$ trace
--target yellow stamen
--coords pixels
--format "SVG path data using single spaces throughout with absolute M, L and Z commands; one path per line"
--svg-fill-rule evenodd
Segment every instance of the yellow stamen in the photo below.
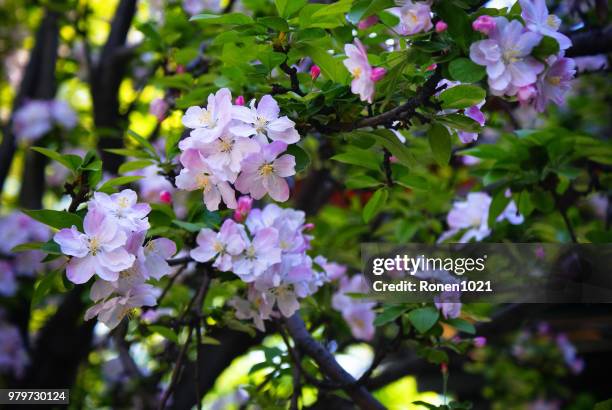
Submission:
M 559 85 L 561 81 L 561 77 L 559 76 L 551 76 L 553 77 L 548 77 L 547 80 L 551 85 Z
M 362 73 L 362 71 L 360 67 L 357 67 L 352 70 L 352 74 L 355 79 L 359 79 Z
M 268 176 L 274 172 L 274 167 L 273 165 L 268 163 L 269 164 L 265 164 L 260 167 L 259 172 L 262 176 Z

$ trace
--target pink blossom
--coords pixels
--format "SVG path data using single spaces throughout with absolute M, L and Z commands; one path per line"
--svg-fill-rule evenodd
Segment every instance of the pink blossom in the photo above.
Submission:
M 284 209 L 275 204 L 269 204 L 263 209 L 254 209 L 250 212 L 246 222 L 247 227 L 251 233 L 255 233 L 262 229 L 273 227 L 279 232 L 279 245 L 284 252 L 291 253 L 298 253 L 303 252 L 308 248 L 307 237 L 303 233 L 305 218 L 304 212 L 286 208 Z
M 233 297 L 227 304 L 236 310 L 236 317 L 241 320 L 252 320 L 258 330 L 265 331 L 265 327 L 264 320 L 269 319 L 271 315 L 273 307 L 273 303 L 268 300 L 268 296 L 264 293 L 258 292 L 255 288 L 251 286 L 248 292 L 248 299 L 244 299 L 239 297 Z
M 461 312 L 462 303 L 460 301 L 460 292 L 449 292 L 445 291 L 435 297 L 434 300 L 436 308 L 439 309 L 442 314 L 446 319 L 450 319 L 459 317 Z
M 241 95 L 235 98 L 234 104 L 238 106 L 244 106 L 245 104 L 245 99 L 243 95 Z
M 529 104 L 536 97 L 537 93 L 536 88 L 534 84 L 531 84 L 526 86 L 519 88 L 517 92 L 517 97 L 520 104 L 524 106 Z
M 135 266 L 145 279 L 153 278 L 158 280 L 165 276 L 169 275 L 172 271 L 172 267 L 169 266 L 167 260 L 177 253 L 176 245 L 172 240 L 165 238 L 160 238 L 149 240 L 144 244 L 145 235 L 143 231 L 141 233 L 132 234 L 132 238 L 135 242 L 136 250 L 132 252 L 137 258 Z
M 246 156 L 260 151 L 260 146 L 256 141 L 249 138 L 239 137 L 232 134 L 226 131 L 216 140 L 201 147 L 200 152 L 206 157 L 206 161 L 214 171 L 218 171 L 220 175 L 228 176 L 238 173 L 241 169 L 241 163 Z
M 428 71 L 433 71 L 437 69 L 437 64 L 434 63 L 432 64 L 428 66 L 427 66 L 425 70 Z
M 545 0 L 519 0 L 522 11 L 521 15 L 527 27 L 530 31 L 554 38 L 558 42 L 560 50 L 565 50 L 572 45 L 571 40 L 566 36 L 558 31 L 561 23 L 561 21 L 557 16 L 548 13 L 548 11 Z
M 482 15 L 477 18 L 472 24 L 472 28 L 476 31 L 480 32 L 487 35 L 493 30 L 494 30 L 496 26 L 496 22 L 494 18 L 490 16 L 486 15 Z
M 184 167 L 176 178 L 176 186 L 181 189 L 189 191 L 199 190 L 203 190 L 203 200 L 208 210 L 213 211 L 217 210 L 222 199 L 229 209 L 234 209 L 236 206 L 235 194 L 229 183 L 220 179 L 210 168 L 198 150 L 189 149 L 182 153 L 180 160 Z
M 486 120 L 483 113 L 480 108 L 484 103 L 478 105 L 467 108 L 464 113 L 467 117 L 471 118 L 477 122 L 484 127 Z M 463 131 L 459 130 L 457 134 L 463 143 L 469 143 L 477 140 L 478 136 L 478 133 L 472 132 Z
M 222 88 L 215 94 L 210 94 L 208 98 L 208 104 L 206 108 L 195 106 L 189 107 L 182 118 L 182 122 L 185 127 L 191 128 L 190 137 L 183 140 L 179 143 L 180 150 L 184 150 L 192 147 L 196 148 L 201 144 L 209 143 L 220 137 L 232 119 L 232 113 L 231 92 L 226 88 Z
M 489 87 L 494 94 L 503 94 L 514 87 L 519 88 L 535 83 L 537 79 L 537 74 L 543 71 L 544 65 L 529 55 L 534 47 L 538 45 L 541 39 L 541 35 L 531 32 L 526 32 L 520 22 L 516 20 L 509 21 L 503 17 L 497 17 L 495 21 L 496 27 L 490 34 L 490 38 L 473 43 L 470 48 L 470 57 L 475 63 L 486 67 Z
M 338 291 L 332 296 L 332 307 L 341 312 L 344 319 L 350 327 L 352 335 L 356 338 L 363 340 L 370 340 L 373 338 L 375 331 L 373 324 L 375 317 L 373 310 L 375 303 L 350 297 L 346 293 L 367 293 L 369 289 L 364 279 L 363 275 L 355 275 L 350 278 L 345 276 L 341 277 Z
M 352 75 L 353 79 L 351 83 L 351 90 L 354 94 L 358 94 L 361 100 L 370 102 L 372 104 L 375 90 L 374 83 L 372 79 L 372 67 L 368 61 L 367 53 L 362 43 L 358 39 L 354 39 L 354 44 L 345 44 L 345 53 L 348 58 L 342 62 Z
M 377 82 L 383 79 L 386 74 L 386 69 L 381 67 L 376 67 L 372 69 L 370 77 L 373 82 Z
M 604 54 L 598 54 L 600 55 L 587 56 L 575 57 L 574 59 L 577 68 L 579 72 L 583 72 L 596 71 L 607 69 L 609 65 L 607 56 Z
M 169 106 L 167 102 L 162 98 L 156 98 L 150 103 L 149 108 L 149 113 L 155 116 L 159 122 L 162 122 L 166 117 Z
M 244 251 L 233 260 L 233 272 L 246 282 L 250 282 L 260 275 L 271 266 L 277 263 L 281 262 L 281 249 L 278 244 L 279 240 L 278 231 L 273 228 L 266 228 L 258 231 L 251 242 L 247 237 L 245 241 L 246 245 Z
M 210 229 L 206 228 L 201 230 L 196 239 L 198 246 L 190 252 L 191 257 L 199 262 L 206 262 L 215 258 L 214 266 L 222 271 L 228 271 L 232 269 L 233 263 L 233 257 L 237 256 L 244 251 L 246 245 L 243 237 L 243 233 L 237 224 L 232 219 L 226 219 L 218 233 Z
M 77 125 L 78 119 L 76 114 L 72 108 L 67 102 L 59 100 L 54 100 L 50 103 L 51 117 L 55 123 L 55 124 L 65 129 L 69 130 L 73 128 Z
M 536 84 L 537 92 L 535 107 L 540 112 L 544 111 L 549 101 L 561 106 L 565 101 L 565 96 L 571 87 L 571 81 L 574 77 L 576 72 L 576 66 L 573 59 L 564 57 L 553 57 L 549 59 L 549 66 L 539 78 Z
M 15 112 L 13 119 L 13 131 L 17 139 L 29 142 L 36 140 L 48 133 L 53 127 L 49 101 L 33 100 L 26 103 Z
M 289 144 L 299 141 L 300 137 L 295 127 L 295 123 L 286 116 L 279 117 L 280 109 L 275 99 L 270 95 L 264 95 L 255 107 L 255 100 L 251 101 L 250 108 L 239 106 L 233 106 L 233 118 L 242 122 L 242 124 L 231 126 L 230 131 L 236 135 L 242 137 L 257 136 L 259 141 L 263 143 L 267 142 L 266 137 L 273 141 L 282 141 Z
M 406 0 L 402 7 L 395 7 L 386 10 L 396 16 L 400 19 L 399 24 L 395 27 L 395 31 L 401 35 L 412 35 L 430 30 L 433 26 L 431 20 L 431 12 L 430 5 L 424 2 L 414 2 L 410 0 Z
M 479 337 L 475 337 L 473 340 L 474 346 L 478 348 L 481 348 L 487 345 L 487 341 L 486 337 L 480 336 Z
M 317 79 L 321 73 L 321 70 L 319 66 L 315 65 L 313 65 L 310 69 L 310 74 L 311 78 L 313 81 Z
M 77 284 L 85 283 L 95 274 L 104 280 L 113 281 L 118 279 L 120 271 L 130 268 L 134 264 L 135 257 L 127 252 L 123 247 L 127 239 L 126 234 L 101 210 L 95 207 L 89 210 L 84 220 L 84 233 L 80 233 L 75 226 L 60 230 L 54 237 L 54 241 L 59 244 L 62 252 L 66 255 L 72 256 L 67 266 L 66 274 L 69 280 Z
M 357 25 L 358 29 L 363 30 L 365 30 L 379 22 L 379 18 L 375 15 L 371 15 L 360 21 Z
M 347 268 L 346 266 L 334 262 L 330 262 L 323 256 L 320 255 L 314 258 L 314 262 L 321 266 L 326 274 L 328 279 L 332 282 L 341 278 L 346 274 Z
M 108 223 L 116 223 L 119 227 L 127 232 L 135 232 L 146 231 L 150 226 L 147 216 L 151 210 L 150 205 L 145 203 L 138 203 L 137 193 L 130 189 L 125 189 L 123 191 L 109 195 L 101 192 L 94 192 L 94 198 L 88 204 L 89 208 L 98 208 L 109 216 Z
M 183 0 L 182 2 L 183 8 L 187 13 L 193 16 L 194 15 L 202 13 L 204 10 L 208 10 L 214 12 L 220 11 L 220 1 L 216 0 Z
M 243 222 L 248 215 L 252 207 L 253 199 L 248 196 L 241 196 L 238 198 L 237 205 L 233 217 L 236 222 Z
M 140 284 L 132 287 L 124 294 L 99 302 L 87 310 L 85 314 L 85 320 L 90 320 L 97 315 L 99 321 L 103 323 L 110 329 L 115 328 L 127 314 L 128 315 L 136 308 L 144 306 L 156 306 L 160 290 L 149 284 Z
M 435 24 L 435 30 L 437 33 L 441 33 L 447 30 L 448 26 L 449 25 L 445 22 L 441 20 Z
M 284 142 L 278 141 L 274 142 L 262 148 L 261 152 L 249 155 L 242 163 L 242 172 L 237 179 L 235 183 L 236 188 L 244 194 L 248 193 L 255 199 L 260 199 L 267 193 L 276 201 L 285 202 L 289 197 L 289 187 L 285 178 L 295 174 L 295 158 L 291 155 L 286 154 L 279 157 L 280 154 L 286 150 L 287 146 Z

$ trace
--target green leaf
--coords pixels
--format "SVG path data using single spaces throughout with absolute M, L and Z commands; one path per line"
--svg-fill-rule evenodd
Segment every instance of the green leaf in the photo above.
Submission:
M 40 147 L 31 147 L 32 150 L 37 152 L 50 158 L 58 162 L 67 168 L 72 171 L 76 171 L 83 162 L 82 158 L 76 155 L 70 154 L 61 154 L 55 151 L 46 148 Z
M 292 144 L 287 148 L 286 153 L 294 156 L 296 163 L 295 169 L 296 173 L 300 172 L 307 168 L 310 165 L 311 161 L 309 154 L 302 148 L 296 144 Z
M 532 55 L 541 60 L 545 60 L 549 56 L 557 54 L 559 51 L 559 45 L 557 41 L 553 38 L 548 36 L 544 36 L 538 45 L 532 50 Z
M 428 138 L 430 147 L 434 158 L 437 163 L 442 166 L 446 165 L 449 163 L 451 155 L 451 141 L 449 131 L 442 125 L 434 122 L 428 131 Z
M 412 404 L 425 407 L 430 410 L 436 410 L 440 408 L 436 405 L 431 404 L 423 401 L 414 401 Z
M 202 336 L 201 339 L 202 344 L 217 345 L 221 345 L 221 343 L 218 339 L 208 336 Z
M 263 65 L 270 71 L 282 63 L 286 60 L 286 55 L 282 53 L 271 51 L 270 50 L 260 53 L 260 60 Z
M 363 209 L 362 214 L 363 220 L 368 224 L 376 214 L 377 215 L 384 206 L 388 198 L 388 190 L 385 188 L 380 188 L 374 193 L 367 203 Z
M 34 290 L 30 304 L 30 309 L 32 310 L 40 305 L 45 296 L 46 296 L 54 289 L 65 290 L 62 279 L 62 271 L 56 270 L 49 273 L 42 275 L 36 282 L 34 286 Z
M 471 334 L 475 334 L 476 332 L 475 326 L 471 323 L 463 319 L 457 318 L 453 318 L 455 319 L 451 319 L 447 320 L 447 323 L 452 326 L 456 328 L 456 329 L 465 333 Z
M 315 63 L 320 67 L 324 76 L 337 83 L 342 84 L 348 83 L 349 73 L 345 66 L 343 65 L 341 60 L 335 58 L 326 52 L 326 50 L 309 44 L 303 44 L 295 46 L 303 54 L 312 58 Z
M 303 8 L 307 4 L 307 0 L 275 0 L 275 5 L 278 13 L 280 17 L 287 18 L 292 16 Z
M 593 410 L 612 410 L 612 399 L 608 399 L 608 400 L 601 402 L 597 403 L 594 408 Z
M 401 314 L 407 310 L 406 306 L 398 305 L 391 306 L 386 306 L 383 312 L 376 316 L 374 323 L 375 326 L 381 326 L 385 324 L 393 321 L 397 318 L 401 316 Z
M 347 188 L 352 189 L 359 189 L 375 187 L 381 185 L 381 182 L 374 178 L 368 175 L 363 174 L 359 175 L 355 175 L 347 178 L 345 184 Z
M 347 16 L 349 21 L 354 24 L 356 24 L 363 19 L 370 16 L 389 8 L 395 7 L 395 2 L 392 0 L 360 0 L 355 3 L 352 7 L 350 11 Z
M 353 0 L 340 0 L 320 8 L 311 15 L 312 19 L 317 19 L 326 17 L 331 16 L 340 15 L 344 16 L 350 9 L 352 5 Z
M 23 210 L 24 213 L 36 220 L 57 229 L 69 228 L 75 225 L 80 230 L 82 230 L 82 218 L 76 214 L 64 211 L 48 210 Z
M 439 313 L 437 309 L 428 306 L 428 307 L 419 308 L 411 311 L 408 314 L 408 318 L 415 328 L 420 333 L 425 333 L 433 327 L 436 323 L 439 317 Z
M 370 150 L 362 149 L 350 146 L 346 152 L 334 156 L 330 159 L 344 163 L 360 166 L 377 171 L 380 170 L 380 163 L 382 158 L 374 152 Z
M 289 32 L 289 26 L 286 20 L 280 17 L 271 16 L 269 17 L 262 17 L 257 19 L 257 22 L 267 27 L 279 32 Z
M 121 165 L 118 170 L 120 174 L 123 174 L 132 171 L 137 170 L 153 165 L 153 162 L 149 160 L 136 160 L 134 161 L 126 162 Z
M 480 144 L 473 148 L 461 151 L 459 155 L 468 155 L 484 159 L 503 159 L 508 157 L 508 151 L 504 148 L 496 144 Z
M 253 24 L 253 19 L 245 14 L 239 13 L 228 13 L 220 15 L 210 14 L 199 14 L 191 17 L 189 21 L 197 21 L 201 23 L 210 24 L 233 25 L 244 25 Z
M 447 89 L 440 94 L 439 98 L 442 103 L 442 107 L 446 109 L 464 109 L 476 105 L 484 100 L 486 96 L 486 91 L 480 87 L 473 85 L 459 85 Z
M 128 130 L 127 132 L 129 136 L 136 140 L 142 146 L 149 151 L 149 152 L 153 157 L 154 158 L 158 158 L 157 152 L 156 151 L 152 144 L 146 139 L 134 131 L 132 130 Z
M 122 176 L 120 177 L 114 178 L 107 181 L 101 186 L 96 190 L 101 192 L 108 193 L 113 192 L 115 187 L 129 184 L 129 183 L 145 178 L 142 176 Z
M 121 155 L 126 157 L 143 158 L 150 158 L 150 156 L 146 151 L 134 149 L 105 149 L 106 152 L 109 152 L 117 155 Z
M 207 225 L 203 223 L 196 223 L 188 222 L 177 220 L 173 220 L 172 223 L 177 226 L 190 232 L 198 232 L 202 229 L 207 227 Z
M 169 340 L 175 343 L 179 343 L 178 336 L 174 330 L 165 326 L 157 325 L 151 325 L 147 327 L 151 332 L 160 334 L 160 335 Z
M 421 190 L 427 190 L 430 188 L 429 183 L 425 178 L 420 176 L 414 175 L 403 175 L 395 180 L 398 184 L 407 188 Z
M 479 123 L 472 119 L 468 117 L 458 114 L 450 114 L 436 117 L 437 121 L 453 129 L 471 132 L 480 132 L 482 128 Z
M 59 245 L 51 239 L 46 242 L 30 242 L 21 244 L 14 247 L 10 252 L 15 253 L 33 250 L 40 250 L 45 252 L 49 254 L 61 254 L 61 251 Z
M 373 138 L 379 144 L 388 150 L 391 154 L 397 158 L 400 163 L 407 167 L 411 167 L 415 161 L 412 154 L 409 150 L 406 145 L 404 145 L 392 131 L 385 129 L 377 130 L 370 132 L 354 132 L 353 134 L 356 136 L 366 135 Z
M 457 58 L 459 59 L 452 60 L 449 65 L 449 71 L 453 80 L 462 82 L 463 83 L 472 83 L 482 80 L 486 75 L 485 67 L 476 64 L 467 58 Z

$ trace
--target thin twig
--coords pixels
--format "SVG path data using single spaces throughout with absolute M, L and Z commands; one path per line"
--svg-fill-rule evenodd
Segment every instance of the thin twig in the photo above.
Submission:
M 166 403 L 172 392 L 177 382 L 179 377 L 180 369 L 182 368 L 184 359 L 186 355 L 187 350 L 191 340 L 193 328 L 190 326 L 188 331 L 189 331 L 187 339 L 181 349 L 175 366 L 172 375 L 170 384 L 162 396 L 158 409 L 161 410 L 165 409 Z

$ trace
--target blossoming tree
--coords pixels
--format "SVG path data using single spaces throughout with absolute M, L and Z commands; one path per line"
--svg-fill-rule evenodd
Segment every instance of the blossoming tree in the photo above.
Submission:
M 458 294 L 443 293 L 430 303 L 388 303 L 363 297 L 368 291 L 361 273 L 360 242 L 609 242 L 612 148 L 603 136 L 610 130 L 609 84 L 603 79 L 612 42 L 607 5 L 563 1 L 548 8 L 545 0 L 523 0 L 500 7 L 476 0 L 436 1 L 350 0 L 316 3 L 303 0 L 217 1 L 202 0 L 93 2 L 70 0 L 33 8 L 11 1 L 5 3 L 29 18 L 7 17 L 7 24 L 21 29 L 37 20 L 38 32 L 26 42 L 16 29 L 5 59 L 2 106 L 0 260 L 0 387 L 71 388 L 74 408 L 333 408 L 470 408 L 488 401 L 501 408 L 551 408 L 598 399 L 605 387 L 594 386 L 587 400 L 547 382 L 545 369 L 537 379 L 517 365 L 515 380 L 532 380 L 531 388 L 514 396 L 497 372 L 518 360 L 527 367 L 535 360 L 534 345 L 552 353 L 543 359 L 559 378 L 589 370 L 568 337 L 542 321 L 524 327 L 506 356 L 503 343 L 488 342 L 518 328 L 509 318 L 518 313 L 540 320 L 523 306 L 463 305 Z M 434 390 L 437 394 L 393 393 L 392 384 L 408 375 L 426 379 L 429 371 L 439 376 L 439 384 L 419 384 L 419 391 Z M 462 390 L 451 381 L 465 377 L 464 366 L 491 387 Z M 454 281 L 447 272 L 420 273 L 444 284 Z M 27 54 L 20 43 L 34 44 Z

